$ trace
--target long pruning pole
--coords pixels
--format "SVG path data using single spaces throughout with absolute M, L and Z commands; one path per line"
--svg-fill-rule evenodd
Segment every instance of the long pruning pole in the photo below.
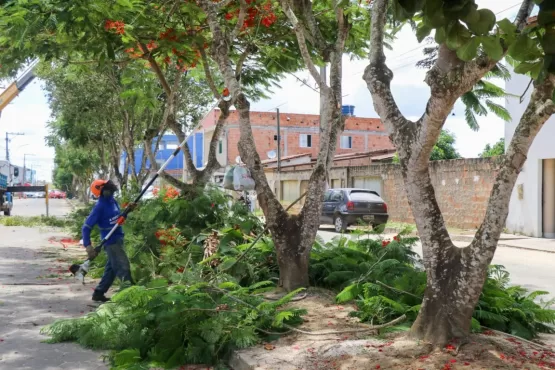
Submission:
M 146 192 L 150 187 L 163 172 L 169 164 L 180 152 L 185 146 L 188 140 L 194 132 L 200 125 L 204 119 L 220 102 L 219 99 L 214 105 L 204 116 L 197 124 L 174 151 L 166 161 L 162 165 L 158 170 L 150 179 L 147 184 L 143 188 L 139 194 L 135 199 L 133 203 L 138 203 Z M 129 204 L 120 215 L 116 224 L 110 231 L 101 241 L 97 247 L 95 247 L 95 252 L 99 253 L 106 242 L 113 234 L 117 229 L 117 228 L 121 226 L 125 220 L 125 218 L 132 210 Z

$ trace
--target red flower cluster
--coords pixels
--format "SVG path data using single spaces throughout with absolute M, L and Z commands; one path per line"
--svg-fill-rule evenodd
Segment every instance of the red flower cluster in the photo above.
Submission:
M 243 23 L 242 29 L 244 30 L 248 28 L 251 28 L 257 25 L 257 17 L 260 16 L 260 22 L 264 27 L 269 27 L 277 21 L 277 17 L 272 8 L 272 2 L 269 0 L 260 8 L 256 6 L 249 7 L 247 10 L 247 14 L 246 18 Z M 237 18 L 240 12 L 239 10 L 234 10 L 236 11 L 226 13 L 224 17 L 229 21 Z M 255 0 L 247 0 L 247 4 L 252 4 Z
M 129 54 L 130 58 L 135 59 L 137 59 L 143 57 L 144 55 L 140 50 L 140 48 L 138 48 L 136 52 L 135 48 L 130 47 L 130 48 L 125 49 L 124 51 Z
M 396 237 L 395 235 L 393 239 L 395 239 L 393 240 L 399 242 L 400 240 L 400 239 L 399 235 L 396 235 Z
M 169 242 L 174 241 L 179 234 L 179 232 L 175 233 L 174 229 L 176 228 L 172 226 L 171 228 L 167 229 L 162 229 L 158 230 L 155 234 L 156 237 L 159 241 L 161 245 L 165 246 Z
M 179 191 L 176 189 L 172 187 L 167 187 L 166 190 L 164 198 L 165 199 L 163 200 L 167 202 L 169 199 L 173 199 L 179 196 Z
M 158 47 L 156 43 L 155 42 L 151 40 L 147 45 L 147 49 L 150 51 Z
M 383 248 L 389 245 L 391 242 L 390 240 L 383 240 L 382 243 L 382 248 Z
M 116 33 L 121 35 L 125 33 L 124 26 L 125 28 L 125 23 L 122 21 L 118 21 L 106 20 L 105 23 L 104 27 L 106 31 L 115 30 Z
M 178 37 L 176 34 L 174 29 L 173 28 L 169 28 L 165 30 L 167 31 L 162 32 L 159 34 L 159 38 L 162 40 L 167 40 L 176 42 L 177 40 L 178 42 Z

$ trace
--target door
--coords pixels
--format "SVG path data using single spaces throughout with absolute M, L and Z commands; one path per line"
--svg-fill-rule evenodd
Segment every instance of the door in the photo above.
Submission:
M 341 186 L 341 180 L 339 179 L 332 179 L 331 182 L 331 188 L 340 188 Z
M 382 193 L 382 181 L 381 177 L 373 177 L 367 176 L 369 177 L 357 177 L 353 178 L 353 183 L 355 188 L 358 188 L 370 190 L 377 192 L 381 197 Z
M 332 192 L 333 191 L 330 190 L 326 191 L 323 198 L 322 209 L 320 216 L 320 224 L 328 224 L 329 222 L 327 219 L 326 214 L 326 210 L 328 202 L 329 202 L 330 196 Z
M 329 199 L 325 204 L 326 205 L 325 210 L 325 215 L 324 215 L 326 220 L 329 224 L 333 224 L 333 222 L 334 214 L 336 210 L 340 205 L 343 199 L 343 195 L 342 191 L 338 190 L 332 190 Z

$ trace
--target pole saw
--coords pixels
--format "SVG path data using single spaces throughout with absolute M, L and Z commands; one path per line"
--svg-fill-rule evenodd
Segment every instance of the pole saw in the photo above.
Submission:
M 139 202 L 148 189 L 161 174 L 167 166 L 179 153 L 186 144 L 189 138 L 197 127 L 195 127 L 191 132 L 175 150 L 149 181 L 145 187 L 141 191 L 134 201 L 135 204 Z M 124 222 L 126 217 L 132 210 L 129 204 L 120 215 L 115 225 L 105 237 L 101 241 L 95 249 L 97 256 L 101 251 L 106 242 L 112 235 Z M 82 265 L 74 264 L 70 266 L 69 271 L 79 280 L 84 284 L 85 283 L 84 279 L 90 267 L 90 264 L 95 258 L 88 258 Z M 231 98 L 231 96 L 226 96 L 221 99 L 228 102 Z M 215 107 L 219 104 L 219 100 L 214 106 Z M 206 117 L 213 108 L 204 116 Z M 199 125 L 204 119 L 204 118 L 199 121 Z

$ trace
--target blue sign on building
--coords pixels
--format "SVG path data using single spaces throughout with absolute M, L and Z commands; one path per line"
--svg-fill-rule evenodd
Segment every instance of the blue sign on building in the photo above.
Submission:
M 178 146 L 180 144 L 176 135 L 163 135 L 163 136 L 159 144 L 159 149 L 155 156 L 157 162 L 160 164 L 164 163 L 171 155 Z M 190 136 L 187 141 L 192 158 L 196 168 L 201 168 L 203 165 L 203 143 L 204 137 L 203 133 L 196 133 Z M 179 155 L 171 161 L 166 168 L 166 170 L 182 170 L 184 167 L 184 159 L 182 155 Z M 141 171 L 142 159 L 144 150 L 141 146 L 140 148 L 135 149 L 135 168 L 137 173 Z M 120 161 L 120 171 L 123 171 L 125 161 L 127 157 L 127 153 L 123 151 Z M 151 167 L 149 158 L 146 159 L 146 169 Z M 153 140 L 152 150 L 154 151 L 157 138 Z M 131 172 L 131 168 L 129 168 L 129 173 Z

